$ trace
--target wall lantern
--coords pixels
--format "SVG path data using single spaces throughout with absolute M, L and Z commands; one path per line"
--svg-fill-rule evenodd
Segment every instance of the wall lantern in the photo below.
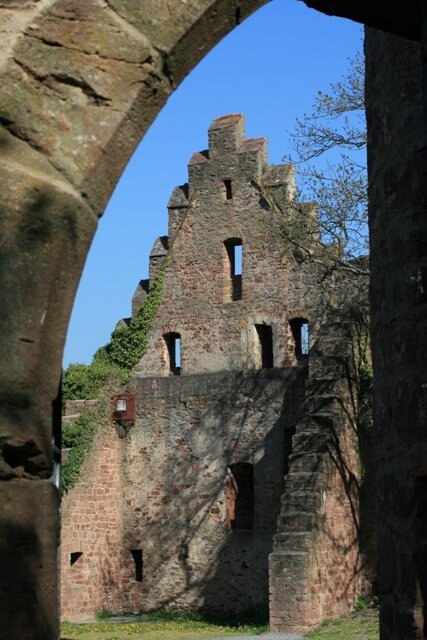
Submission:
M 135 422 L 136 408 L 136 400 L 135 395 L 123 393 L 112 397 L 113 411 L 113 417 L 114 425 L 119 436 L 120 437 L 124 437 Z

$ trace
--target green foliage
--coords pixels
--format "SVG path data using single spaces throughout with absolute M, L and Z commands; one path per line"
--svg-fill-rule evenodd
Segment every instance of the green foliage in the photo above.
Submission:
M 250 635 L 260 635 L 268 629 L 257 624 L 234 621 L 230 623 L 222 617 L 214 619 L 207 615 L 193 611 L 166 610 L 162 609 L 134 616 L 127 616 L 125 621 L 121 617 L 114 619 L 110 612 L 101 612 L 97 614 L 99 621 L 95 624 L 72 624 L 65 622 L 62 626 L 62 640 L 103 640 L 107 638 L 114 640 L 124 640 L 130 637 L 138 638 L 143 637 L 147 640 L 205 640 L 209 638 L 228 637 Z
M 67 422 L 63 425 L 62 435 L 64 448 L 70 448 L 68 457 L 61 467 L 63 489 L 67 491 L 72 488 L 78 479 L 84 460 L 93 440 L 99 419 L 99 412 L 85 412 L 73 421 Z
M 166 258 L 155 282 L 146 297 L 139 311 L 131 321 L 128 327 L 117 329 L 113 332 L 111 342 L 95 354 L 95 360 L 99 357 L 104 357 L 112 364 L 129 371 L 142 357 L 146 351 L 149 332 L 151 328 L 162 298 L 165 274 L 168 263 L 168 258 Z
M 97 398 L 100 391 L 107 380 L 113 378 L 120 382 L 126 382 L 128 378 L 128 373 L 113 363 L 109 362 L 107 358 L 101 356 L 94 359 L 91 365 L 77 363 L 69 365 L 63 376 L 63 403 L 67 400 L 86 399 L 92 399 Z
M 115 620 L 99 622 L 95 624 L 77 624 L 63 623 L 61 639 L 66 640 L 104 640 L 108 638 L 112 640 L 125 640 L 129 638 L 143 638 L 147 640 L 205 640 L 209 638 L 228 637 L 250 635 L 259 635 L 263 630 L 256 626 L 243 625 L 239 627 L 231 627 L 226 623 L 222 621 L 216 624 L 196 619 L 191 619 L 192 613 L 174 612 L 161 619 L 153 619 L 153 613 L 145 614 L 127 622 L 120 622 Z M 378 626 L 378 613 L 369 609 L 342 620 L 335 620 L 327 621 L 304 636 L 311 640 L 378 640 L 379 635 Z
M 110 342 L 97 351 L 90 365 L 76 363 L 69 365 L 63 376 L 63 401 L 79 399 L 95 399 L 108 379 L 112 379 L 124 384 L 129 378 L 130 370 L 139 361 L 146 351 L 148 335 L 162 298 L 165 273 L 169 259 L 166 258 L 155 282 L 146 297 L 139 311 L 131 321 L 129 327 L 117 329 L 113 332 Z
M 103 620 L 107 620 L 116 616 L 115 615 L 114 613 L 108 610 L 102 609 L 104 610 L 97 611 L 95 614 L 96 619 L 101 621 Z
M 190 621 L 201 622 L 205 620 L 204 616 L 201 612 L 190 610 L 161 609 L 160 609 L 156 609 L 158 610 L 150 611 L 148 615 L 150 619 L 160 621 Z
M 129 380 L 132 367 L 139 361 L 146 351 L 149 332 L 162 298 L 165 273 L 168 263 L 168 258 L 166 258 L 155 282 L 146 297 L 139 311 L 131 321 L 128 327 L 115 330 L 109 343 L 97 351 L 91 364 L 71 364 L 63 374 L 63 401 L 79 399 L 99 399 L 102 390 L 109 386 L 115 389 Z M 64 424 L 63 431 L 63 446 L 71 449 L 67 460 L 62 466 L 62 482 L 64 490 L 68 491 L 76 482 L 87 453 L 92 443 L 97 425 L 102 419 L 100 412 L 87 412 L 75 420 Z
M 326 621 L 314 630 L 307 633 L 305 637 L 310 640 L 378 640 L 379 634 L 378 614 L 368 608 L 352 615 L 352 617 L 342 620 L 332 620 Z
M 355 604 L 354 609 L 355 611 L 359 612 L 363 611 L 367 609 L 369 602 L 369 598 L 365 595 L 359 595 Z
M 268 604 L 262 604 L 247 610 L 238 614 L 224 614 L 216 615 L 205 612 L 188 610 L 161 609 L 152 611 L 148 614 L 150 619 L 162 621 L 174 621 L 178 622 L 183 621 L 203 622 L 206 624 L 218 625 L 219 624 L 225 625 L 231 628 L 235 628 L 250 627 L 254 629 L 254 635 L 268 631 L 268 623 L 269 617 Z

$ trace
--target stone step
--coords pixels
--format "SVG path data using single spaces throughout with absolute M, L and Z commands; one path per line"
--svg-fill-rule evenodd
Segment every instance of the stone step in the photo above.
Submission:
M 310 491 L 296 491 L 290 492 L 286 491 L 281 497 L 282 510 L 288 510 L 292 512 L 300 511 L 305 512 L 316 512 L 322 505 L 322 492 Z
M 306 430 L 302 431 L 297 431 L 292 438 L 292 450 L 294 454 L 306 452 L 326 452 L 328 449 L 328 445 L 331 441 L 331 435 L 330 430 L 326 431 L 312 430 Z
M 336 380 L 345 377 L 347 373 L 346 360 L 345 358 L 331 357 L 319 357 L 310 359 L 309 370 L 310 377 L 319 378 L 330 380 Z
M 285 492 L 311 491 L 315 490 L 319 487 L 323 487 L 325 476 L 323 473 L 300 472 L 298 473 L 288 473 L 285 479 Z M 282 502 L 284 498 L 284 493 L 282 496 Z
M 325 413 L 323 412 L 334 413 L 342 408 L 342 402 L 338 393 L 334 393 L 315 393 L 311 396 L 305 397 L 303 404 L 303 410 L 304 414 L 319 413 Z
M 323 395 L 335 394 L 340 396 L 343 379 L 342 375 L 331 380 L 331 377 L 323 377 L 320 375 L 316 375 L 312 374 L 307 381 L 305 399 Z
M 297 587 L 301 589 L 302 594 L 304 590 L 304 583 L 299 581 L 304 574 L 304 570 L 310 560 L 309 551 L 295 551 L 285 550 L 279 547 L 276 550 L 275 546 L 269 557 L 269 565 L 271 578 L 280 578 L 281 587 L 286 589 L 290 595 L 294 591 L 296 587 L 295 583 L 297 578 L 299 583 Z
M 293 511 L 285 511 L 279 515 L 277 521 L 277 533 L 288 532 L 309 532 L 315 530 L 319 519 L 317 514 L 312 512 Z
M 79 413 L 75 414 L 66 415 L 62 416 L 62 423 L 70 422 L 80 417 L 82 415 Z
M 275 551 L 284 550 L 282 551 L 305 552 L 311 550 L 313 543 L 313 532 L 307 531 L 296 531 L 291 532 L 281 532 L 276 534 L 273 539 Z
M 319 453 L 305 452 L 303 453 L 300 452 L 296 453 L 292 453 L 289 457 L 289 473 L 296 473 L 303 472 L 314 473 L 323 472 L 325 463 L 326 462 L 324 453 Z

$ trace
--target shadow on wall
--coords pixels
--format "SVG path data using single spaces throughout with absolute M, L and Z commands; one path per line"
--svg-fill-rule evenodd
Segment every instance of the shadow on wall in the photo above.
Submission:
M 7 638 L 28 638 L 28 629 L 34 629 L 36 638 L 54 638 L 58 636 L 57 620 L 52 621 L 51 610 L 52 602 L 46 593 L 40 592 L 39 585 L 43 583 L 41 575 L 45 558 L 39 544 L 39 534 L 35 526 L 20 526 L 11 520 L 9 522 L 5 519 L 2 523 L 0 535 L 0 547 L 1 569 L 4 575 L 9 576 L 8 589 L 0 591 L 0 620 L 3 630 L 7 632 Z
M 368 333 L 368 323 L 362 309 L 349 308 L 347 320 L 351 320 L 352 339 L 347 342 L 351 350 L 341 362 L 343 373 L 340 383 L 342 390 L 338 395 L 338 419 L 331 420 L 328 450 L 328 460 L 342 490 L 341 498 L 337 500 L 336 509 L 340 509 L 340 503 L 347 508 L 347 517 L 351 517 L 354 528 L 354 538 L 343 542 L 339 534 L 329 527 L 327 531 L 331 544 L 342 556 L 344 563 L 347 556 L 352 552 L 356 553 L 353 575 L 360 577 L 360 592 L 368 597 L 377 596 L 376 574 L 377 560 L 376 535 L 377 531 L 377 518 L 374 487 L 374 449 L 372 371 L 369 354 Z M 351 579 L 349 579 L 343 592 L 351 591 Z M 343 429 L 339 426 L 344 424 L 348 427 Z M 322 412 L 322 406 L 317 409 Z
M 161 481 L 149 489 L 145 499 L 139 491 L 132 496 L 125 517 L 125 545 L 130 548 L 144 547 L 144 581 L 140 588 L 147 593 L 143 605 L 146 609 L 160 607 L 194 607 L 211 613 L 242 612 L 268 602 L 268 559 L 276 530 L 285 473 L 287 469 L 293 431 L 303 392 L 306 367 L 284 369 L 269 369 L 251 373 L 233 372 L 182 377 L 179 382 L 180 388 L 168 406 L 168 392 L 158 402 L 158 411 L 153 403 L 149 410 L 140 395 L 138 404 L 145 419 L 139 431 L 143 437 L 132 430 L 125 455 L 129 462 L 141 443 L 145 440 L 144 461 L 147 475 L 157 468 L 157 458 L 163 462 Z M 234 528 L 227 512 L 227 480 L 232 466 L 241 463 L 253 466 L 253 512 L 243 528 Z M 148 434 L 151 412 L 158 424 L 152 435 Z M 128 469 L 124 484 L 129 487 L 129 464 L 124 463 L 124 469 Z M 161 410 L 164 417 L 163 424 L 159 425 L 158 414 Z M 171 378 L 162 380 L 166 387 L 171 384 Z M 188 393 L 183 390 L 189 384 Z
M 267 432 L 263 441 L 257 444 L 253 452 L 242 450 L 235 452 L 235 446 L 239 444 L 238 439 L 228 452 L 227 464 L 228 468 L 237 462 L 249 460 L 253 462 L 254 491 L 253 504 L 249 507 L 253 509 L 252 526 L 248 523 L 240 527 L 238 521 L 235 529 L 232 523 L 228 530 L 228 534 L 222 546 L 201 590 L 201 596 L 204 609 L 213 614 L 220 615 L 224 613 L 231 615 L 240 614 L 267 606 L 268 600 L 268 557 L 273 547 L 273 537 L 277 529 L 277 518 L 280 512 L 280 499 L 283 493 L 284 480 L 289 464 L 289 457 L 292 452 L 292 436 L 295 430 L 295 423 L 303 391 L 302 382 L 305 377 L 305 371 L 301 370 L 299 377 L 292 381 L 284 393 L 282 405 L 275 421 Z M 263 399 L 255 376 L 254 385 L 248 397 L 252 402 Z M 248 405 L 243 418 L 240 437 L 244 437 L 245 426 L 250 420 Z
M 263 454 L 258 460 L 256 454 L 253 469 L 254 481 L 253 519 L 251 528 L 238 527 L 231 528 L 225 542 L 219 551 L 213 572 L 202 589 L 203 605 L 207 610 L 215 614 L 243 612 L 255 609 L 268 603 L 268 557 L 272 550 L 273 538 L 277 528 L 277 520 L 280 510 L 280 498 L 283 492 L 284 478 L 287 471 L 294 430 L 298 400 L 301 396 L 301 380 L 297 380 L 285 391 L 281 413 L 259 446 Z M 232 455 L 227 466 L 234 464 L 236 459 Z M 256 397 L 256 389 L 253 389 L 251 397 Z

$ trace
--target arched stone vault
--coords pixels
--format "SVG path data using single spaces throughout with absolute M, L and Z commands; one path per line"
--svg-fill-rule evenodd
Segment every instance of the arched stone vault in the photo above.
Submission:
M 52 403 L 58 391 L 63 346 L 77 284 L 99 218 L 128 159 L 173 90 L 205 54 L 237 24 L 267 0 L 123 0 L 95 1 L 10 0 L 1 3 L 0 32 L 2 40 L 0 106 L 1 186 L 1 245 L 0 288 L 4 302 L 0 319 L 2 376 L 0 382 L 2 420 L 0 428 L 1 455 L 0 475 L 2 482 L 2 550 L 7 549 L 2 573 L 9 595 L 1 588 L 0 611 L 11 638 L 57 638 L 56 554 L 57 538 L 57 494 L 53 486 L 41 480 L 50 476 L 52 465 Z M 16 549 L 15 540 L 32 551 L 27 557 Z
M 2 294 L 0 361 L 0 410 L 1 547 L 0 624 L 11 640 L 44 640 L 58 638 L 56 563 L 58 497 L 52 484 L 41 481 L 50 475 L 52 463 L 52 404 L 58 389 L 63 344 L 76 287 L 98 219 L 130 155 L 174 88 L 205 54 L 242 19 L 266 2 L 257 0 L 0 0 L 0 175 L 0 290 Z M 388 37 L 383 40 L 373 33 L 370 41 L 368 109 L 371 179 L 371 216 L 373 281 L 373 343 L 377 377 L 377 396 L 384 443 L 379 488 L 383 492 L 384 522 L 393 539 L 383 553 L 383 585 L 386 597 L 382 623 L 382 638 L 407 640 L 415 624 L 424 638 L 425 567 L 424 530 L 420 518 L 425 516 L 425 429 L 425 385 L 421 374 L 427 334 L 421 332 L 420 305 L 425 304 L 425 197 L 413 183 L 424 182 L 425 155 L 414 156 L 420 127 L 419 68 L 413 63 L 418 52 Z M 393 0 L 384 15 L 379 3 L 338 0 L 307 0 L 308 5 L 415 39 L 420 35 L 416 0 L 404 4 Z M 400 217 L 407 210 L 412 214 L 404 228 L 407 252 L 391 268 L 386 260 L 402 245 Z M 391 80 L 379 93 L 373 79 L 381 79 L 383 69 Z M 387 560 L 399 554 L 399 571 L 387 568 Z M 382 163 L 382 154 L 390 153 L 390 139 L 393 143 L 391 166 Z M 398 524 L 405 519 L 417 525 L 408 532 Z M 406 496 L 402 509 L 391 505 L 397 496 Z M 419 455 L 418 467 L 413 468 L 411 446 Z M 383 383 L 395 365 L 401 373 Z M 393 334 L 393 319 L 399 310 L 399 326 Z M 384 354 L 396 357 L 392 367 Z M 411 565 L 410 581 L 405 576 L 407 565 Z M 395 490 L 393 482 L 399 477 L 402 483 Z M 404 468 L 399 462 L 401 452 L 405 457 Z M 412 399 L 405 409 L 404 399 Z
M 1 31 L 6 34 L 6 43 L 1 60 L 2 74 L 0 109 L 4 211 L 3 223 L 7 224 L 13 210 L 13 225 L 8 224 L 4 248 L 8 251 L 7 273 L 2 273 L 1 290 L 12 294 L 16 298 L 3 318 L 2 334 L 10 336 L 1 353 L 3 363 L 7 361 L 8 379 L 3 383 L 4 393 L 33 392 L 35 380 L 41 386 L 38 402 L 51 401 L 56 393 L 63 340 L 77 283 L 96 224 L 129 157 L 172 91 L 203 56 L 211 48 L 244 17 L 263 4 L 265 0 L 206 0 L 187 2 L 117 0 L 88 2 L 84 0 L 24 2 L 3 2 Z

